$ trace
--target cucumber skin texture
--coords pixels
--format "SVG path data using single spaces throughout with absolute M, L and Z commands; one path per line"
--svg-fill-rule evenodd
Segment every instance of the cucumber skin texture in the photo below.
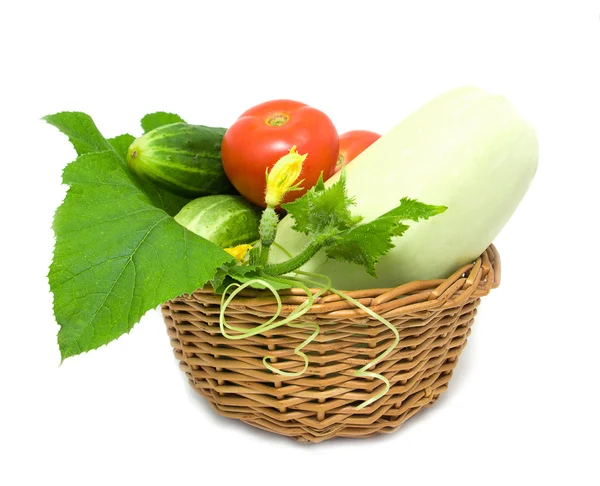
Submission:
M 180 224 L 198 235 L 216 244 L 222 248 L 227 248 L 242 244 L 255 242 L 260 238 L 258 229 L 261 215 L 260 209 L 249 202 L 241 196 L 229 195 L 212 195 L 194 199 L 181 209 L 174 219 Z
M 362 215 L 366 223 L 396 206 L 402 196 L 419 199 L 423 203 L 448 206 L 447 211 L 426 221 L 408 223 L 410 227 L 402 237 L 393 239 L 395 247 L 382 257 L 376 268 L 378 278 L 371 277 L 360 266 L 327 259 L 322 250 L 301 269 L 324 274 L 330 277 L 334 287 L 349 290 L 396 286 L 415 280 L 446 278 L 463 265 L 472 262 L 487 248 L 507 222 L 525 194 L 537 170 L 538 146 L 535 130 L 504 97 L 490 94 L 478 88 L 464 87 L 444 93 L 410 115 L 358 156 L 346 166 L 348 195 L 357 198 L 352 213 Z M 292 230 L 293 219 L 286 217 L 279 224 L 277 242 L 294 255 L 307 243 L 307 237 Z M 285 260 L 286 256 L 274 247 L 271 254 L 275 262 Z M 324 183 L 328 187 L 339 179 L 339 172 Z
M 181 123 L 174 123 L 153 129 L 135 140 L 128 149 L 127 159 L 130 169 L 139 177 L 144 180 L 178 195 L 189 198 L 217 194 L 238 194 L 225 174 L 220 156 L 222 139 L 226 129 Z

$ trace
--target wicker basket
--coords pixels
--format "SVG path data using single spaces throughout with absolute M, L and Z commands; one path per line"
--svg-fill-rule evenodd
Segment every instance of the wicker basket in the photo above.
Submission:
M 206 288 L 165 303 L 162 310 L 175 355 L 193 388 L 208 400 L 218 413 L 266 430 L 294 438 L 300 442 L 318 442 L 335 437 L 367 437 L 396 430 L 408 419 L 424 407 L 432 405 L 446 389 L 460 354 L 466 343 L 480 299 L 500 283 L 500 258 L 493 244 L 474 263 L 464 266 L 447 279 L 413 282 L 391 289 L 371 289 L 347 293 L 392 323 L 400 333 L 400 342 L 393 352 L 371 370 L 384 375 L 392 386 L 383 397 L 361 410 L 355 408 L 386 386 L 378 379 L 354 377 L 354 372 L 374 359 L 390 346 L 394 338 L 390 329 L 335 294 L 327 294 L 315 300 L 315 304 L 301 320 L 320 324 L 320 334 L 305 349 L 310 364 L 303 375 L 293 378 L 276 374 L 266 369 L 262 361 L 265 355 L 275 356 L 274 366 L 290 372 L 302 368 L 303 360 L 294 353 L 294 348 L 305 340 L 309 331 L 283 325 L 265 334 L 233 341 L 222 336 L 219 327 L 220 297 Z M 224 315 L 234 325 L 252 327 L 266 321 L 277 308 L 271 292 L 247 289 L 232 301 Z M 307 297 L 303 291 L 292 289 L 280 293 L 284 306 L 283 317 Z

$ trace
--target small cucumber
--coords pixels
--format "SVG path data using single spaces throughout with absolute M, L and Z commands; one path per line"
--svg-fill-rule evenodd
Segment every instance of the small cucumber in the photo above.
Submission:
M 195 199 L 182 208 L 175 218 L 177 222 L 191 231 L 223 248 L 229 248 L 240 244 L 251 243 L 259 239 L 258 229 L 260 220 L 260 209 L 249 202 L 241 196 L 225 195 L 216 195 L 212 196 L 206 196 Z
M 142 179 L 178 195 L 190 198 L 215 194 L 236 194 L 237 192 L 226 176 L 221 161 L 221 143 L 226 129 L 189 124 L 180 122 L 166 125 L 153 129 L 135 140 L 128 149 L 127 158 L 130 169 Z

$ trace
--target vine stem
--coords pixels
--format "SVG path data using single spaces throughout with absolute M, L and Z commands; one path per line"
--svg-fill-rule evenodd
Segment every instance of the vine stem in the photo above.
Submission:
M 298 254 L 286 261 L 279 263 L 265 265 L 262 270 L 266 275 L 275 276 L 286 274 L 294 271 L 299 268 L 307 262 L 324 246 L 324 242 L 316 241 L 313 240 Z

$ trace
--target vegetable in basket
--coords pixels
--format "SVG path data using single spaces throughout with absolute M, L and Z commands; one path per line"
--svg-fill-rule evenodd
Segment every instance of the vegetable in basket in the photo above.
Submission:
M 340 145 L 338 158 L 336 164 L 335 172 L 339 171 L 350 162 L 354 159 L 368 147 L 381 137 L 381 134 L 366 130 L 352 130 L 339 135 L 339 145 Z
M 228 248 L 243 244 L 250 244 L 258 240 L 259 236 L 258 228 L 260 219 L 260 213 L 259 209 L 241 196 L 237 195 L 214 195 L 197 198 L 191 201 L 174 217 L 175 221 L 194 233 L 216 244 L 221 248 Z
M 223 139 L 221 155 L 226 174 L 238 191 L 252 203 L 264 207 L 265 174 L 292 146 L 296 146 L 299 152 L 310 154 L 303 167 L 303 190 L 289 193 L 284 202 L 288 202 L 300 196 L 311 187 L 315 185 L 322 172 L 324 180 L 333 174 L 338 154 L 338 134 L 332 122 L 326 114 L 301 102 L 290 100 L 272 100 L 247 109 L 226 132 Z
M 445 214 L 425 224 L 415 226 L 381 259 L 376 278 L 355 264 L 336 261 L 326 251 L 321 251 L 301 268 L 331 277 L 333 285 L 346 290 L 379 287 L 392 287 L 414 280 L 445 278 L 462 265 L 475 260 L 490 244 L 513 213 L 529 187 L 537 168 L 538 146 L 534 129 L 505 98 L 471 87 L 464 87 L 442 94 L 412 114 L 359 155 L 347 167 L 347 190 L 355 199 L 355 212 L 369 222 L 396 206 L 399 197 L 409 197 L 444 205 L 449 208 Z M 310 241 L 295 230 L 296 222 L 292 217 L 286 217 L 279 226 L 276 242 L 290 252 L 297 252 Z M 342 175 L 337 174 L 325 182 L 325 187 L 333 187 Z M 272 258 L 284 260 L 287 256 L 275 247 Z
M 142 179 L 178 195 L 191 198 L 206 195 L 233 194 L 237 193 L 225 174 L 220 156 L 221 144 L 226 129 L 178 122 L 157 127 L 147 132 L 132 143 L 127 152 L 127 159 L 130 169 Z

